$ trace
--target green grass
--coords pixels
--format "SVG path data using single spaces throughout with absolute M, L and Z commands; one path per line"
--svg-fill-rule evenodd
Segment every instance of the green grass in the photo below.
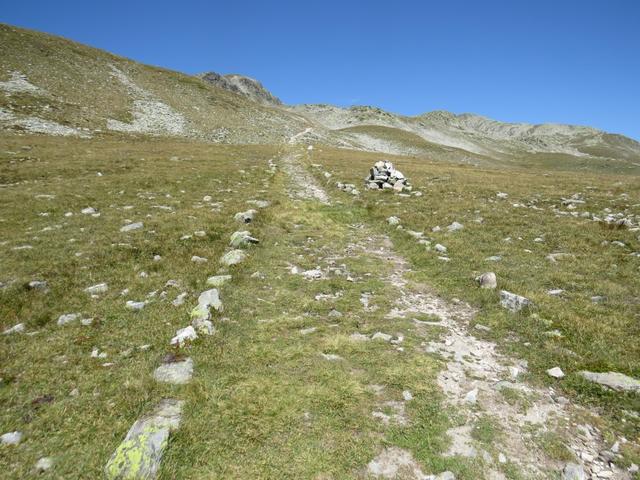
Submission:
M 612 416 L 637 407 L 637 398 L 607 393 L 576 378 L 578 368 L 611 369 L 638 376 L 637 321 L 635 305 L 637 260 L 599 242 L 618 238 L 634 248 L 634 232 L 609 230 L 574 219 L 553 217 L 548 211 L 514 209 L 508 205 L 535 197 L 542 209 L 588 184 L 589 208 L 624 208 L 637 202 L 638 189 L 629 179 L 570 176 L 555 178 L 432 164 L 409 159 L 399 165 L 425 195 L 420 199 L 366 192 L 356 199 L 331 189 L 332 206 L 290 200 L 285 175 L 267 173 L 267 160 L 282 154 L 275 147 L 217 146 L 188 141 L 149 139 L 76 140 L 5 135 L 0 150 L 1 281 L 9 284 L 0 291 L 0 320 L 2 330 L 22 321 L 34 335 L 1 336 L 0 431 L 24 431 L 22 445 L 0 449 L 0 467 L 10 478 L 26 478 L 39 456 L 54 457 L 53 478 L 99 478 L 102 468 L 133 422 L 166 396 L 187 400 L 181 427 L 172 437 L 160 478 L 359 478 L 365 465 L 387 445 L 409 449 L 428 474 L 451 469 L 459 479 L 477 479 L 483 460 L 442 457 L 449 441 L 445 433 L 454 423 L 435 381 L 443 361 L 423 353 L 421 343 L 441 333 L 439 326 L 414 330 L 412 319 L 385 319 L 397 290 L 384 279 L 394 266 L 371 255 L 345 255 L 348 244 L 366 243 L 370 234 L 387 233 L 411 263 L 410 280 L 434 286 L 445 295 L 470 301 L 481 310 L 476 321 L 493 329 L 482 334 L 500 342 L 506 352 L 529 359 L 532 381 L 546 384 L 545 369 L 560 363 L 569 376 L 554 386 Z M 193 383 L 183 387 L 160 386 L 151 378 L 177 328 L 185 326 L 198 293 L 206 289 L 205 278 L 221 271 L 217 260 L 227 248 L 230 233 L 243 227 L 233 222 L 233 214 L 250 207 L 244 202 L 254 197 L 272 202 L 247 228 L 262 242 L 251 249 L 249 261 L 231 269 L 233 281 L 220 289 L 225 311 L 215 317 L 216 335 L 200 339 L 185 351 L 196 363 Z M 508 315 L 497 307 L 496 292 L 478 291 L 472 278 L 486 269 L 495 269 L 501 286 L 534 299 L 536 315 Z M 408 229 L 425 230 L 457 220 L 466 228 L 455 234 L 427 234 L 448 247 L 452 261 L 446 265 L 383 220 L 394 213 Z M 376 156 L 350 152 L 351 164 L 343 163 L 345 151 L 314 151 L 309 161 L 323 163 L 340 179 L 356 182 Z M 409 424 L 385 426 L 371 415 L 387 402 L 400 400 L 405 389 L 415 397 L 405 404 Z M 328 265 L 331 258 L 348 274 L 311 282 L 288 272 L 292 264 L 303 270 Z M 405 334 L 403 353 L 384 342 L 355 342 L 348 336 L 354 332 L 371 333 Z M 473 431 L 476 441 L 488 445 L 498 434 L 491 419 L 484 416 Z M 92 327 L 55 325 L 58 315 L 76 311 L 95 319 Z M 125 299 L 142 300 L 153 290 L 170 292 L 135 314 L 124 307 Z M 578 255 L 577 260 L 550 265 L 544 258 L 547 252 L 565 249 Z M 625 422 L 601 428 L 637 439 L 637 425 L 631 417 Z M 110 291 L 93 300 L 82 289 L 104 281 Z M 119 231 L 125 219 L 145 222 L 144 230 L 128 234 Z M 49 293 L 30 290 L 24 286 L 34 279 L 49 281 Z M 170 302 L 182 290 L 191 294 L 183 306 L 174 308 Z M 378 310 L 364 311 L 359 297 L 366 291 Z M 547 288 L 566 288 L 565 299 L 546 297 Z M 202 200 L 206 194 L 223 203 L 220 213 Z M 78 212 L 91 205 L 102 214 L 97 219 Z M 547 439 L 538 448 L 558 452 L 557 441 Z M 510 201 L 492 201 L 497 190 L 509 191 Z M 109 354 L 105 360 L 89 357 L 94 346 Z M 608 295 L 606 304 L 591 304 L 591 294 Z M 549 339 L 543 331 L 559 328 L 565 337 Z M 502 263 L 485 264 L 485 256 L 503 254 Z M 342 361 L 324 361 L 320 353 L 340 354 Z M 169 278 L 181 281 L 181 289 L 163 287 Z M 205 236 L 180 241 L 183 235 L 205 230 Z M 190 261 L 192 254 L 210 259 L 201 266 Z M 517 468 L 503 467 L 509 478 L 518 478 Z M 340 294 L 331 300 L 314 300 L 318 294 Z M 636 450 L 625 446 L 626 461 L 635 458 Z M 372 384 L 386 386 L 379 396 L 368 387 Z M 545 234 L 545 244 L 531 243 L 540 234 Z M 341 317 L 329 316 L 333 309 L 343 312 Z M 317 331 L 304 335 L 299 331 L 312 327 Z M 27 243 L 32 250 L 12 250 Z M 480 214 L 484 224 L 472 222 Z M 503 341 L 516 335 L 519 342 Z

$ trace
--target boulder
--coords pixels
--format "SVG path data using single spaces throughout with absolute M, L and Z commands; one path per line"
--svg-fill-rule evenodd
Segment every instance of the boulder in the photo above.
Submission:
M 220 263 L 227 266 L 232 266 L 240 263 L 247 258 L 247 254 L 241 250 L 236 249 L 227 253 L 220 258 Z
M 259 243 L 259 240 L 251 236 L 250 232 L 246 231 L 236 231 L 231 235 L 230 244 L 233 248 L 240 248 L 250 246 Z
M 628 376 L 618 372 L 605 372 L 601 373 L 586 371 L 580 371 L 579 374 L 585 379 L 616 391 L 627 391 L 640 393 L 640 380 Z

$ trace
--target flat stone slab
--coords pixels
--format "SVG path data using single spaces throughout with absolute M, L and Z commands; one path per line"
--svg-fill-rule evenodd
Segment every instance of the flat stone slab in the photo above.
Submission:
M 161 461 L 171 432 L 175 431 L 179 427 L 184 401 L 172 399 L 163 399 L 152 413 L 137 420 L 130 429 L 122 443 L 117 448 L 109 460 L 105 468 L 106 477 L 111 480 L 132 479 L 156 479 Z
M 193 362 L 191 358 L 184 359 L 186 360 L 176 362 L 161 364 L 154 372 L 155 381 L 179 385 L 187 384 L 191 380 L 193 372 Z
M 207 279 L 207 285 L 214 287 L 220 287 L 231 280 L 233 276 L 229 275 L 215 275 L 217 276 L 212 276 Z
M 526 307 L 532 306 L 532 302 L 528 299 L 519 295 L 503 290 L 500 293 L 500 302 L 502 307 L 507 309 L 513 312 L 517 312 L 521 310 Z
M 585 371 L 580 371 L 579 375 L 588 380 L 618 391 L 628 391 L 640 393 L 640 380 L 628 376 L 617 372 L 612 372 L 600 373 Z

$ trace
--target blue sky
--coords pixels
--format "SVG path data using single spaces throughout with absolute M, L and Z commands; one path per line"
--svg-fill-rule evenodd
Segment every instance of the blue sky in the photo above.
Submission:
M 458 113 L 473 112 L 503 121 L 552 122 L 588 125 L 640 139 L 640 0 L 548 0 L 350 1 L 186 1 L 54 1 L 1 1 L 0 21 L 56 34 L 147 63 L 190 73 L 212 70 L 223 73 L 241 73 L 258 79 L 285 103 L 328 103 L 346 106 L 354 104 L 374 105 L 398 113 L 412 115 L 441 108 Z

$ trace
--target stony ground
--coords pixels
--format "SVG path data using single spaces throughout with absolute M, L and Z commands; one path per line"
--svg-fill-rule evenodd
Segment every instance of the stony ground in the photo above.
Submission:
M 69 478 L 154 474 L 161 478 L 385 478 L 410 479 L 631 478 L 637 456 L 637 431 L 632 421 L 636 394 L 589 396 L 546 377 L 535 356 L 530 358 L 503 337 L 492 308 L 502 310 L 494 292 L 480 289 L 472 281 L 457 291 L 459 242 L 462 235 L 427 239 L 404 206 L 429 208 L 427 198 L 384 193 L 385 210 L 377 211 L 358 196 L 333 188 L 336 180 L 351 181 L 331 151 L 314 152 L 293 144 L 280 148 L 212 147 L 184 142 L 94 143 L 42 140 L 25 148 L 23 139 L 9 137 L 3 156 L 3 229 L 2 329 L 24 325 L 0 338 L 7 360 L 2 366 L 0 433 L 20 432 L 0 447 L 0 464 L 8 479 L 39 475 Z M 611 416 L 624 410 L 630 415 L 626 426 L 616 425 Z M 504 317 L 530 323 L 530 314 L 506 312 Z M 546 304 L 526 289 L 516 289 L 540 305 L 544 316 Z M 624 331 L 630 309 L 619 312 L 618 327 Z M 448 268 L 451 286 L 435 268 Z M 446 250 L 425 249 L 438 239 Z M 529 348 L 545 355 L 544 348 L 531 341 Z M 397 214 L 397 226 L 386 223 L 391 213 Z M 508 274 L 497 268 L 500 285 Z M 623 294 L 610 285 L 607 295 Z M 628 347 L 631 366 L 636 351 Z

